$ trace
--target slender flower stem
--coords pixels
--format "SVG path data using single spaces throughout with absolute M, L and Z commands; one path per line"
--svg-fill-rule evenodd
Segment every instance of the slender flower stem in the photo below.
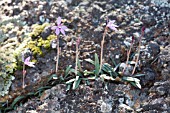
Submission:
M 134 40 L 132 36 L 132 39 L 129 51 L 127 52 L 127 56 L 126 65 L 123 70 L 122 74 L 124 74 L 125 71 L 128 65 L 130 55 L 133 45 L 133 40 Z
M 60 53 L 59 40 L 59 38 L 57 38 L 57 51 L 56 64 L 56 75 L 58 71 L 58 69 L 59 57 Z
M 144 34 L 144 31 L 145 27 L 143 27 L 141 32 L 141 36 L 140 36 L 138 49 L 137 56 L 135 63 L 135 66 L 132 72 L 132 76 L 133 75 L 136 69 L 138 62 L 140 54 L 140 50 L 142 38 Z
M 76 60 L 75 73 L 77 77 L 77 72 L 78 68 L 77 70 L 78 66 L 78 44 L 76 44 Z
M 103 38 L 101 42 L 101 48 L 100 61 L 100 68 L 99 72 L 100 72 L 102 67 L 103 61 L 102 63 L 103 59 L 103 50 L 105 38 L 108 28 L 106 25 L 103 36 Z
M 22 84 L 22 88 L 25 88 L 25 80 L 24 82 L 26 72 L 25 68 L 25 64 L 23 64 L 23 77 Z
M 136 69 L 138 63 L 140 52 L 141 40 L 139 43 L 137 56 L 135 63 L 135 66 L 132 72 L 132 76 L 133 75 Z

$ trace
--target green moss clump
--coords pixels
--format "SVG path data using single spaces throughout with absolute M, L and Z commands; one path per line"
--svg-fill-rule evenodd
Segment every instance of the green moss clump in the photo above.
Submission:
M 49 23 L 45 23 L 42 25 L 35 24 L 32 26 L 33 30 L 29 35 L 29 36 L 33 38 L 37 38 L 41 33 L 44 29 L 46 27 L 50 25 Z
M 30 41 L 26 47 L 31 49 L 31 51 L 32 51 L 34 56 L 37 55 L 42 55 L 43 54 L 39 46 L 38 46 L 36 41 Z
M 40 37 L 41 32 L 43 32 L 44 28 L 50 25 L 49 23 L 46 23 L 42 25 L 38 25 L 36 24 L 32 26 L 33 30 L 29 35 L 33 40 L 28 43 L 26 47 L 26 48 L 30 48 L 33 53 L 34 57 L 36 55 L 43 55 L 42 48 L 49 49 L 50 47 L 51 41 L 57 37 L 54 35 L 49 35 L 46 39 L 42 39 L 41 35 Z

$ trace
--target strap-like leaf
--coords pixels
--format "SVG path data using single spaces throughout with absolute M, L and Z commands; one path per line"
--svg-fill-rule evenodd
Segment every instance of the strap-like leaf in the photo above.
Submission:
M 66 69 L 65 73 L 65 77 L 63 78 L 65 78 L 69 75 L 72 65 L 69 65 Z
M 69 91 L 71 87 L 71 84 L 67 84 L 66 92 L 67 91 Z
M 75 77 L 74 79 L 70 79 L 70 80 L 65 83 L 68 84 L 69 84 L 75 81 Z
M 83 69 L 81 68 L 80 59 L 78 57 L 78 63 L 77 61 L 78 65 L 78 68 L 80 72 L 83 72 Z
M 106 80 L 110 80 L 114 81 L 115 79 L 112 77 L 105 75 L 107 74 L 102 74 L 100 77 Z
M 57 78 L 57 75 L 56 74 L 52 74 L 48 79 L 48 82 L 55 78 Z
M 106 72 L 112 76 L 113 76 L 117 77 L 118 75 L 111 66 L 112 65 L 107 64 L 109 63 L 104 63 L 102 67 L 102 70 Z
M 86 70 L 83 72 L 85 76 L 90 75 L 94 75 L 94 71 L 88 71 Z
M 146 76 L 144 75 L 146 74 L 137 74 L 133 76 L 137 77 Z
M 98 76 L 99 74 L 100 66 L 98 56 L 95 52 L 95 75 Z
M 16 104 L 18 102 L 26 97 L 27 96 L 17 96 L 19 97 L 15 98 L 11 105 L 11 106 L 13 109 Z
M 93 60 L 89 59 L 85 59 L 85 61 L 86 61 L 94 65 L 95 65 L 95 62 Z
M 80 76 L 76 77 L 79 79 L 77 80 L 75 80 L 73 84 L 73 89 L 72 87 L 73 90 L 77 88 L 78 88 L 79 85 L 81 81 L 82 80 L 78 77 Z

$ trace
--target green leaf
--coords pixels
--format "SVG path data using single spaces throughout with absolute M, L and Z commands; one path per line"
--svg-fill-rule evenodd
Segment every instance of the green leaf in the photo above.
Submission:
M 138 88 L 141 89 L 141 87 L 140 83 L 132 82 L 129 83 L 133 85 L 133 86 Z
M 31 96 L 35 95 L 35 92 L 31 92 L 26 95 L 27 96 Z
M 89 85 L 90 85 L 90 84 L 89 80 L 86 80 L 86 84 Z
M 41 87 L 36 90 L 39 91 L 45 91 L 43 90 L 48 89 L 52 87 L 50 86 L 43 86 L 45 87 Z
M 66 82 L 66 84 L 70 84 L 75 81 L 75 77 L 74 79 L 71 79 Z
M 77 61 L 78 65 L 77 63 L 79 71 L 82 72 L 83 72 L 83 69 L 81 68 L 80 59 L 78 57 L 78 63 Z
M 83 76 L 81 72 L 78 71 L 77 74 L 79 76 Z
M 118 75 L 111 66 L 112 65 L 107 64 L 109 63 L 104 63 L 102 67 L 102 70 L 106 72 L 112 76 L 113 76 L 117 77 Z
M 98 76 L 99 74 L 100 66 L 98 56 L 95 52 L 95 75 Z
M 131 82 L 132 81 L 137 82 L 141 81 L 140 80 L 136 78 L 130 77 L 124 77 L 121 79 Z
M 134 61 L 128 61 L 128 64 L 136 64 L 136 62 Z
M 47 89 L 51 88 L 51 86 L 46 86 L 38 88 L 35 94 L 34 95 L 40 94 L 42 92 Z
M 116 80 L 112 77 L 105 75 L 107 74 L 104 74 L 100 75 L 101 78 L 105 80 L 110 80 L 114 81 Z
M 70 72 L 75 73 L 77 73 L 74 71 L 76 70 L 72 68 L 71 67 Z M 82 72 L 81 74 L 78 70 L 77 75 L 82 76 Z
M 115 68 L 117 65 L 115 61 L 111 56 L 110 58 L 111 60 L 114 65 Z
M 76 78 L 73 84 L 73 89 L 72 87 L 73 90 L 77 88 L 78 88 L 79 84 L 80 84 L 81 80 L 78 75 L 77 77 L 76 75 Z
M 71 68 L 70 70 L 70 74 L 71 72 L 74 73 L 75 73 L 75 69 Z
M 48 79 L 48 82 L 52 80 L 54 79 L 52 78 L 57 78 L 57 75 L 56 74 L 52 74 Z
M 139 82 L 135 82 L 136 86 L 140 89 L 141 89 L 141 86 Z
M 93 77 L 88 77 L 88 80 L 95 80 L 96 78 L 96 76 L 91 76 Z
M 71 87 L 70 83 L 69 85 L 68 83 L 67 86 L 66 91 L 69 91 Z
M 65 77 L 63 78 L 65 78 L 69 75 L 72 65 L 69 65 L 66 69 L 65 73 Z
M 146 74 L 137 74 L 133 76 L 137 77 L 146 76 L 144 75 Z
M 8 113 L 6 112 L 14 109 L 12 107 L 8 107 L 4 109 L 4 113 Z M 0 111 L 0 113 L 1 113 L 1 112 Z
M 86 61 L 94 65 L 95 65 L 95 62 L 93 60 L 89 59 L 85 59 L 85 61 Z
M 122 63 L 120 63 L 115 66 L 114 71 L 116 71 L 120 65 Z
M 112 72 L 113 72 L 111 67 L 108 65 L 110 64 L 104 63 L 102 67 L 102 71 L 103 70 L 108 73 L 112 76 Z
M 11 105 L 12 108 L 14 108 L 14 107 L 17 103 L 18 102 L 25 98 L 25 96 L 17 96 L 19 97 L 15 98 Z
M 140 80 L 136 78 L 130 77 L 123 77 L 122 79 L 129 82 L 134 86 L 139 88 L 140 89 L 141 89 Z
M 84 72 L 83 72 L 85 76 L 90 75 L 94 75 L 94 72 L 85 70 Z

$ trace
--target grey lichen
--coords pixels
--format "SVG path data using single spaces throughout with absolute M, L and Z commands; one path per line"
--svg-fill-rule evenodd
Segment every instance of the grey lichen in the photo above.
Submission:
M 11 86 L 12 82 L 15 78 L 14 76 L 14 72 L 18 69 L 22 68 L 21 62 L 22 63 L 21 57 L 21 53 L 26 49 L 30 49 L 34 56 L 37 55 L 39 56 L 43 54 L 42 48 L 47 49 L 49 49 L 50 48 L 51 40 L 55 39 L 56 37 L 55 35 L 51 35 L 49 34 L 44 40 L 41 36 L 41 34 L 45 28 L 46 27 L 50 26 L 50 24 L 46 23 L 42 25 L 38 25 L 36 24 L 32 26 L 33 29 L 29 36 L 25 36 L 23 39 L 22 43 L 19 42 L 17 37 L 9 37 L 5 40 L 7 41 L 2 41 L 0 44 L 1 45 L 0 50 L 0 96 L 4 96 L 4 95 L 8 94 L 10 86 Z M 3 33 L 8 34 L 9 30 L 10 30 L 15 28 L 12 23 L 8 23 L 8 28 L 1 24 L 0 27 L 5 29 L 1 30 Z
M 14 76 L 12 75 L 14 71 L 14 70 L 16 67 L 16 61 L 14 57 L 13 56 L 10 51 L 6 51 L 5 49 L 0 49 L 0 57 L 1 55 L 0 60 L 0 96 L 3 96 L 8 93 L 8 91 L 12 83 L 12 80 L 14 80 Z

